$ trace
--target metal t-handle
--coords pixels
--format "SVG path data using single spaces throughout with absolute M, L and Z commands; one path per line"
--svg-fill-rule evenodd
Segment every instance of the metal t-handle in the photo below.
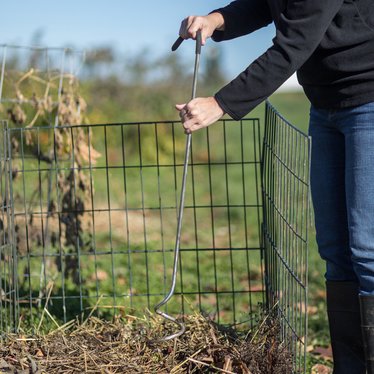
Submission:
M 162 306 L 166 305 L 173 295 L 175 290 L 178 267 L 178 263 L 180 250 L 180 241 L 184 207 L 186 186 L 187 174 L 191 145 L 191 133 L 188 133 L 186 141 L 183 174 L 179 208 L 176 240 L 175 245 L 173 269 L 171 287 L 168 293 L 163 300 L 154 307 L 155 313 L 174 323 L 179 327 L 179 331 L 173 334 L 160 338 L 159 341 L 167 341 L 178 337 L 184 333 L 186 328 L 184 323 L 179 321 L 175 318 L 160 310 Z M 196 95 L 197 82 L 201 51 L 202 42 L 201 31 L 199 30 L 196 36 L 196 43 L 195 60 L 191 99 L 195 99 Z M 172 50 L 175 51 L 183 41 L 183 40 L 180 36 L 173 45 Z

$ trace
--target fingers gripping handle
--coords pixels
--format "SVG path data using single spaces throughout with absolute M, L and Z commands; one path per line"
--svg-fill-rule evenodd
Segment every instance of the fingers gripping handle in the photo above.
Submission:
M 196 36 L 196 54 L 201 54 L 202 40 L 201 30 L 198 30 Z M 179 37 L 174 43 L 171 49 L 173 50 L 171 51 L 176 51 L 182 43 L 185 40 L 181 37 Z

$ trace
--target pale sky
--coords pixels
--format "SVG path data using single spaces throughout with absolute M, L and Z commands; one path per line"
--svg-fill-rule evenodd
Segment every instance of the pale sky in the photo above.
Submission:
M 0 44 L 10 44 L 27 45 L 34 44 L 33 36 L 40 32 L 42 37 L 38 44 L 51 47 L 60 47 L 69 46 L 81 49 L 87 49 L 107 45 L 111 45 L 123 55 L 130 55 L 145 48 L 149 48 L 155 56 L 170 53 L 170 47 L 178 35 L 179 26 L 182 19 L 188 15 L 195 14 L 203 15 L 214 9 L 226 5 L 228 1 L 216 0 L 192 0 L 188 1 L 166 0 L 157 2 L 149 0 L 65 0 L 60 2 L 43 0 L 24 1 L 18 0 L 5 0 L 2 5 L 2 19 L 0 23 Z M 274 34 L 274 26 L 270 26 L 251 35 L 221 44 L 224 65 L 228 78 L 233 78 L 269 47 Z M 177 53 L 187 54 L 191 52 L 189 48 L 185 47 Z

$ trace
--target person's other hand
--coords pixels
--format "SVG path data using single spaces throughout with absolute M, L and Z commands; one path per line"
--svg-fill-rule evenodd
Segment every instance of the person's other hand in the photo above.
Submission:
M 201 30 L 202 40 L 202 45 L 205 45 L 207 39 L 212 36 L 213 32 L 216 30 L 224 30 L 224 20 L 223 16 L 219 13 L 212 13 L 206 16 L 190 16 L 184 19 L 181 24 L 179 34 L 183 39 L 190 39 L 188 38 L 196 39 L 196 34 L 198 30 Z
M 176 108 L 179 112 L 180 117 L 186 134 L 189 134 L 197 130 L 208 126 L 220 119 L 225 113 L 219 105 L 214 97 L 209 97 L 205 98 L 196 98 L 192 100 L 186 104 L 177 104 Z

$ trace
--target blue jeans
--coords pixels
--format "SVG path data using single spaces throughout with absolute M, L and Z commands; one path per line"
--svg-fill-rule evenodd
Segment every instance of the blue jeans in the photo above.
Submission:
M 326 261 L 326 280 L 337 281 L 357 281 L 360 286 L 360 294 L 374 294 L 374 103 L 371 103 L 352 108 L 339 110 L 326 110 L 311 108 L 309 132 L 312 138 L 311 189 L 315 214 L 316 236 L 320 256 Z

